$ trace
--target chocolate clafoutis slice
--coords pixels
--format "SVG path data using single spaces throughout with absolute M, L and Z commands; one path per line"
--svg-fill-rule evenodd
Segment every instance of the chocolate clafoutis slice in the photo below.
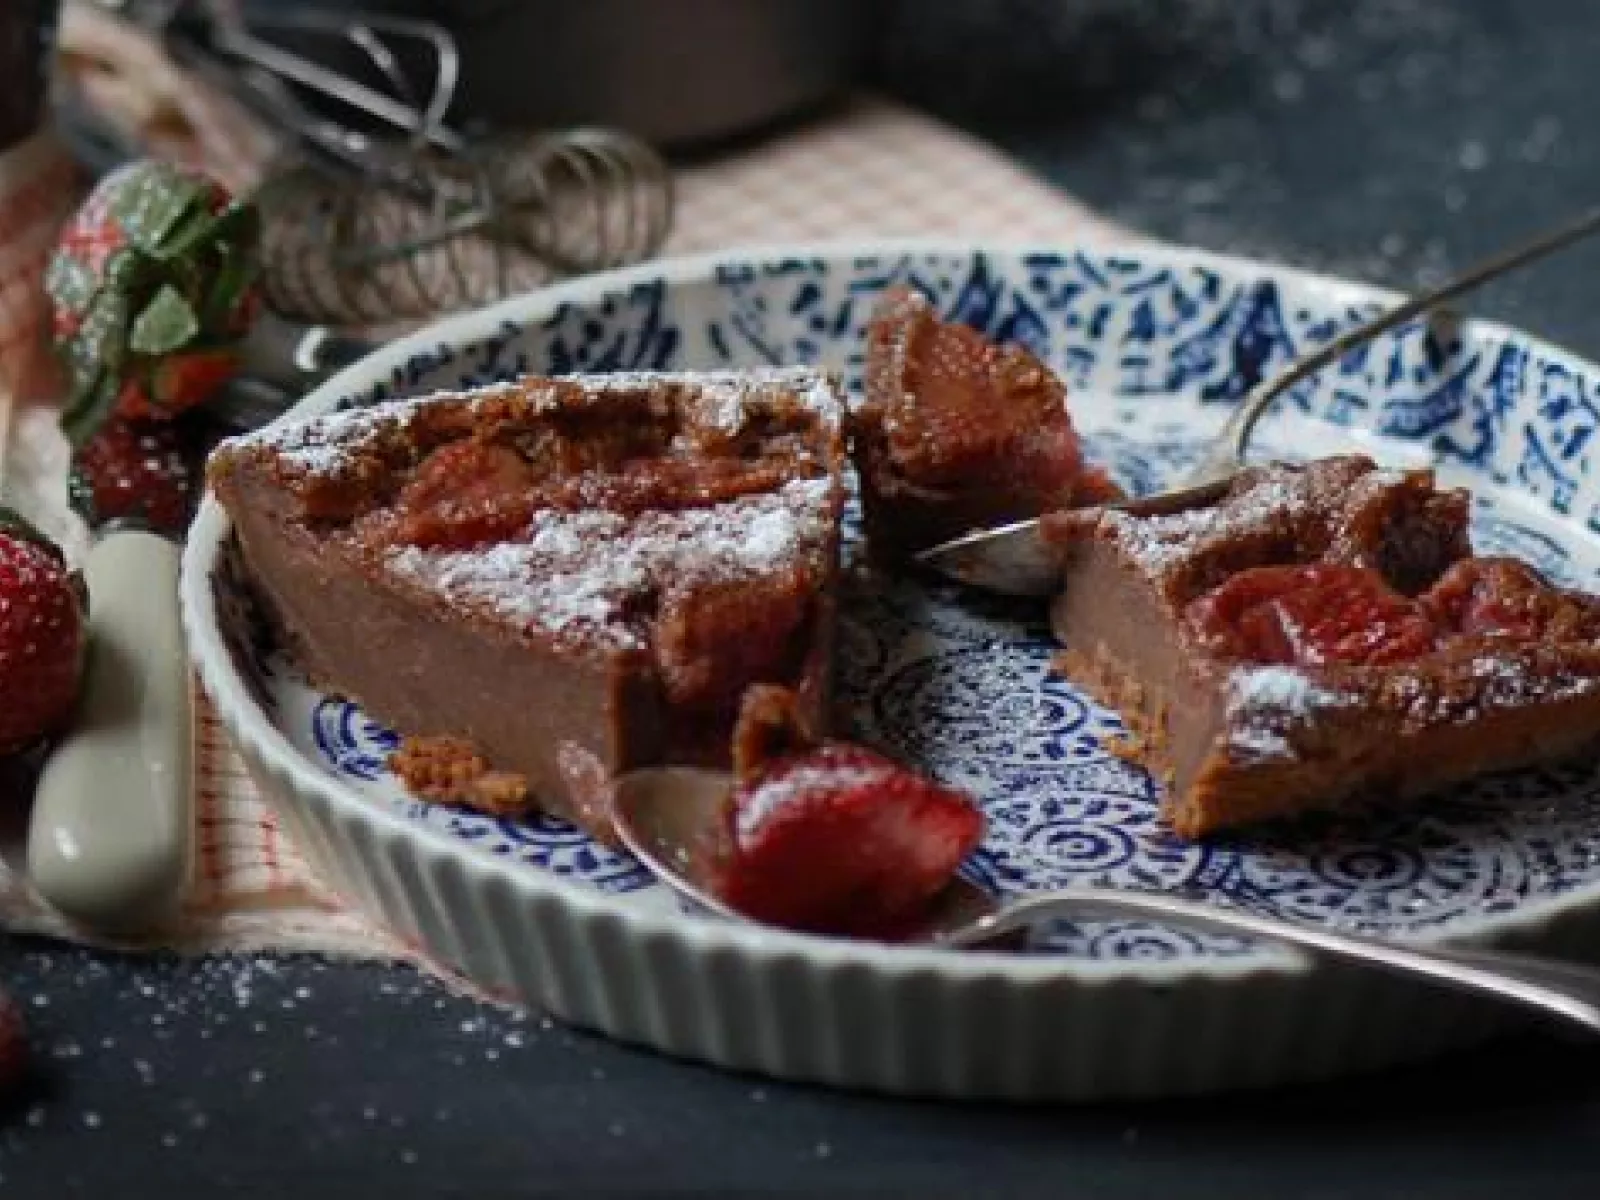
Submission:
M 863 402 L 850 414 L 852 453 L 859 472 L 864 523 L 873 556 L 892 563 L 949 538 L 1062 509 L 1121 498 L 1120 491 L 1101 468 L 1088 462 L 1071 418 L 1066 384 L 1024 345 L 992 342 L 971 326 L 940 318 L 927 296 L 906 287 L 888 291 L 875 307 L 866 335 Z
M 1600 746 L 1600 598 L 1553 585 L 1521 560 L 1473 554 L 1466 492 L 1438 488 L 1431 472 L 1384 470 L 1355 455 L 1247 469 L 1212 504 L 1158 514 L 1107 508 L 1050 514 L 1044 534 L 1064 551 L 1065 583 L 1051 610 L 1064 673 L 1122 714 L 1129 731 L 1125 752 L 1150 767 L 1165 787 L 1163 813 L 1176 832 L 1189 837 L 1303 812 L 1392 803 L 1493 771 L 1559 760 Z
M 665 762 L 725 766 L 740 698 L 755 683 L 789 688 L 812 725 L 826 726 L 843 498 L 842 399 L 832 378 L 803 368 L 746 372 L 536 378 L 281 424 L 220 446 L 208 465 L 210 483 L 232 519 L 243 561 L 270 619 L 318 686 L 350 698 L 404 736 L 391 768 L 418 794 L 500 813 L 542 807 L 609 839 L 608 782 L 621 771 Z

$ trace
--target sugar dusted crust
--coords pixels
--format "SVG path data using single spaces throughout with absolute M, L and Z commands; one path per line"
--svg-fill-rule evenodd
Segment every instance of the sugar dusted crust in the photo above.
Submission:
M 829 377 L 806 368 L 768 368 L 747 372 L 657 373 L 528 380 L 381 404 L 266 429 L 221 444 L 207 468 L 214 484 L 245 468 L 265 473 L 331 538 L 426 592 L 445 595 L 459 610 L 562 638 L 611 647 L 641 647 L 650 641 L 650 629 L 640 619 L 640 599 L 673 590 L 731 584 L 814 567 L 834 555 L 842 493 L 839 479 L 841 399 Z M 569 506 L 534 509 L 521 536 L 463 549 L 403 544 L 374 545 L 355 518 L 392 498 L 398 480 L 429 452 L 453 440 L 482 434 L 487 425 L 532 429 L 554 417 L 604 415 L 608 408 L 665 421 L 675 454 L 727 454 L 777 418 L 795 423 L 795 461 L 782 463 L 775 486 L 708 504 L 693 495 L 669 508 L 641 511 Z
M 1218 503 L 1178 513 L 1099 511 L 1051 515 L 1046 534 L 1065 550 L 1067 585 L 1052 614 L 1064 648 L 1057 668 L 1121 713 L 1131 734 L 1123 750 L 1150 768 L 1163 787 L 1163 813 L 1176 831 L 1190 837 L 1302 812 L 1398 802 L 1487 772 L 1553 761 L 1600 747 L 1600 642 L 1587 637 L 1529 637 L 1498 633 L 1451 635 L 1413 661 L 1380 664 L 1243 662 L 1221 658 L 1185 623 L 1185 606 L 1243 570 L 1287 562 L 1333 562 L 1369 566 L 1412 594 L 1423 594 L 1449 569 L 1470 560 L 1464 493 L 1435 491 L 1430 475 L 1381 471 L 1367 459 L 1353 456 L 1249 472 Z
M 574 410 L 602 408 L 619 397 L 634 398 L 659 411 L 681 404 L 691 412 L 694 425 L 736 436 L 750 421 L 781 407 L 800 407 L 814 414 L 821 427 L 837 433 L 844 418 L 844 403 L 828 374 L 804 367 L 771 367 L 737 371 L 675 372 L 629 372 L 567 377 L 533 377 L 466 390 L 443 391 L 274 424 L 224 441 L 217 450 L 224 468 L 229 458 L 267 451 L 281 471 L 312 476 L 339 475 L 354 468 L 364 456 L 408 435 L 415 425 L 439 423 L 445 414 L 456 420 L 507 413 L 527 418 Z

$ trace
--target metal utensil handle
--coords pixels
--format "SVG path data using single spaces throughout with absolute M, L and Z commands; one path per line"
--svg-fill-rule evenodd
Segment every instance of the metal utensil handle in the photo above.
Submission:
M 1600 205 L 1571 222 L 1485 260 L 1437 288 L 1406 301 L 1370 321 L 1344 333 L 1314 353 L 1298 362 L 1238 405 L 1226 423 L 1208 455 L 1192 474 L 1197 482 L 1208 480 L 1220 471 L 1234 469 L 1242 460 L 1248 440 L 1258 420 L 1280 396 L 1368 341 L 1482 285 L 1600 230 Z
M 948 936 L 949 945 L 974 945 L 1051 918 L 1095 916 L 1117 918 L 1138 917 L 1217 932 L 1237 934 L 1290 945 L 1404 975 L 1424 978 L 1459 991 L 1489 996 L 1561 1018 L 1594 1033 L 1600 1033 L 1600 972 L 1577 964 L 1548 962 L 1482 950 L 1421 949 L 1362 935 L 1342 933 L 1269 918 L 1214 904 L 1159 893 L 1078 887 L 1024 897 Z

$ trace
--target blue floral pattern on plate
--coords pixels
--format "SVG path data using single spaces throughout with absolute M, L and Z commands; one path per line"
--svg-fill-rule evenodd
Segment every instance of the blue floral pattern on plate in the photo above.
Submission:
M 1106 750 L 1119 722 L 1050 672 L 1051 641 L 1036 607 L 852 572 L 837 653 L 843 719 L 851 731 L 980 796 L 989 834 L 964 871 L 1003 895 L 1081 882 L 1198 890 L 1265 912 L 1389 933 L 1421 932 L 1600 882 L 1600 769 L 1588 764 L 1495 777 L 1406 811 L 1348 820 L 1323 819 L 1194 845 L 1173 837 L 1156 819 L 1157 789 L 1147 775 Z M 865 318 L 884 287 L 911 282 L 990 335 L 1027 342 L 1066 376 L 1093 455 L 1133 491 L 1149 491 L 1183 468 L 1236 400 L 1256 382 L 1373 311 L 1375 298 L 1358 288 L 1165 254 L 903 253 L 730 262 L 691 282 L 645 281 L 589 305 L 564 304 L 537 325 L 506 324 L 480 343 L 430 347 L 344 406 L 534 372 L 815 362 L 837 368 L 856 386 Z M 1600 566 L 1600 486 L 1591 467 L 1600 396 L 1593 368 L 1527 338 L 1471 326 L 1447 329 L 1413 323 L 1295 390 L 1261 431 L 1264 446 L 1301 455 L 1366 445 L 1382 457 L 1429 462 L 1476 490 L 1475 537 L 1481 548 L 1520 554 L 1564 582 L 1595 587 Z M 251 620 L 234 572 L 218 576 L 236 654 L 279 726 L 304 755 L 379 803 L 475 845 L 604 890 L 661 904 L 660 890 L 636 864 L 554 819 L 499 820 L 415 801 L 382 768 L 395 736 L 347 703 L 308 689 Z M 1132 923 L 1062 924 L 1048 938 L 1053 949 L 1091 958 L 1172 958 L 1260 953 L 1238 941 Z

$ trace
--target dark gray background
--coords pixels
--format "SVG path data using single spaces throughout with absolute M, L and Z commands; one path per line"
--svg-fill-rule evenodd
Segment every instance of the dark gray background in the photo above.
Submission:
M 22 1196 L 167 1196 L 183 1182 L 205 1195 L 243 1191 L 280 1196 L 744 1192 L 766 1190 L 962 1195 L 1418 1197 L 1593 1195 L 1600 1176 L 1600 1052 L 1530 1036 L 1402 1072 L 1276 1093 L 1146 1105 L 1030 1110 L 891 1102 L 722 1075 L 458 1001 L 412 973 L 301 960 L 130 961 L 14 940 L 0 943 L 0 972 L 25 1005 L 41 1063 L 29 1089 L 0 1114 L 0 1193 Z M 1356 3 L 1205 0 L 979 0 L 900 6 L 882 73 L 896 89 L 1000 144 L 1117 218 L 1180 241 L 1274 258 L 1409 287 L 1427 283 L 1500 243 L 1600 197 L 1600 152 L 1591 133 L 1600 6 L 1583 0 L 1360 0 Z M 1599 246 L 1578 248 L 1482 295 L 1472 306 L 1600 356 Z

